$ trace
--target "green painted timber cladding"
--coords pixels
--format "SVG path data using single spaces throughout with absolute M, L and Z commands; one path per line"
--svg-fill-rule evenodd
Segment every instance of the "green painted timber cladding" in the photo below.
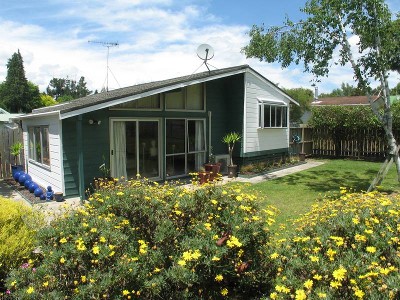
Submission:
M 110 131 L 109 118 L 161 118 L 162 126 L 163 129 L 165 118 L 203 118 L 208 120 L 208 111 L 212 111 L 212 136 L 211 143 L 214 154 L 228 154 L 227 146 L 221 142 L 223 136 L 229 132 L 236 131 L 243 135 L 244 75 L 238 74 L 227 78 L 223 78 L 211 81 L 206 83 L 206 112 L 193 112 L 183 111 L 179 112 L 162 110 L 156 111 L 112 110 L 107 108 L 87 113 L 82 115 L 82 143 L 84 174 L 84 181 L 85 189 L 89 188 L 95 177 L 101 176 L 99 166 L 103 163 L 103 159 L 107 166 L 110 166 Z M 63 157 L 65 188 L 66 197 L 72 197 L 79 196 L 79 185 L 77 131 L 76 123 L 78 122 L 78 116 L 62 120 L 63 136 Z M 234 161 L 238 163 L 243 162 L 240 158 L 241 154 L 241 145 L 239 143 L 235 145 Z M 101 121 L 101 125 L 89 125 L 89 119 Z M 208 140 L 208 121 L 206 124 L 207 142 Z M 160 153 L 163 158 L 165 153 Z M 164 146 L 162 151 L 165 152 Z
M 227 144 L 222 143 L 223 136 L 232 131 L 235 131 L 243 135 L 243 122 L 244 90 L 244 74 L 239 74 L 237 75 L 208 82 L 206 83 L 206 92 L 207 110 L 212 111 L 211 140 L 211 145 L 213 148 L 213 153 L 217 155 L 220 154 L 228 154 Z M 234 157 L 239 157 L 241 145 L 238 142 L 235 147 Z

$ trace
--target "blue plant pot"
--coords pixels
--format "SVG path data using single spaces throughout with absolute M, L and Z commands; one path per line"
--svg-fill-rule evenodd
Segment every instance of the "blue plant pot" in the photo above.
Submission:
M 26 174 L 26 180 L 32 181 L 32 177 L 27 173 Z
M 18 182 L 19 176 L 22 174 L 20 173 L 24 173 L 22 171 L 18 171 L 14 173 L 13 176 L 14 180 Z
M 40 200 L 46 200 L 46 195 L 45 194 L 41 194 L 40 196 Z
M 41 197 L 39 196 L 43 195 L 43 190 L 39 187 L 37 187 L 34 191 L 34 195 L 37 197 Z
M 34 193 L 34 190 L 39 187 L 38 186 L 35 182 L 32 182 L 29 186 L 29 191 L 32 193 Z
M 27 179 L 26 181 L 25 179 L 24 185 L 26 189 L 29 189 L 29 185 L 33 182 L 31 180 Z
M 28 175 L 24 173 L 20 175 L 18 180 L 21 186 L 23 186 L 25 181 L 27 178 L 27 176 L 25 175 Z
M 11 166 L 12 172 L 12 176 L 15 180 L 15 173 L 22 171 L 23 171 L 23 165 L 13 165 Z

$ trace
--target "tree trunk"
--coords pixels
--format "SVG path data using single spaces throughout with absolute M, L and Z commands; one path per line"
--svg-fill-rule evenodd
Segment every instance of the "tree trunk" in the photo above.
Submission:
M 387 80 L 387 72 L 382 69 L 380 73 L 380 83 L 382 90 L 383 96 L 381 96 L 385 102 L 383 116 L 374 104 L 374 101 L 367 91 L 368 84 L 368 80 L 363 77 L 363 73 L 355 61 L 352 53 L 350 44 L 347 37 L 345 26 L 340 15 L 337 15 L 340 21 L 340 25 L 342 37 L 342 43 L 343 49 L 347 54 L 355 75 L 356 79 L 359 83 L 359 86 L 365 90 L 371 107 L 374 113 L 382 124 L 386 137 L 389 148 L 389 162 L 392 157 L 397 169 L 398 180 L 400 183 L 400 163 L 397 146 L 397 142 L 393 134 L 392 125 L 392 116 L 390 98 L 390 91 Z M 371 183 L 369 190 L 375 189 L 377 182 L 381 182 L 386 174 L 386 173 L 380 171 Z M 381 42 L 379 34 L 377 33 L 375 46 L 379 58 Z M 383 168 L 388 162 L 388 160 L 384 162 Z

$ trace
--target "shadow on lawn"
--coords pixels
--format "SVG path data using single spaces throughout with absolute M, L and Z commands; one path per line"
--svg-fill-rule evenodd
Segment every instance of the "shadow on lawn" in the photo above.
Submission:
M 306 186 L 310 189 L 320 193 L 324 193 L 330 191 L 339 191 L 340 187 L 345 187 L 354 189 L 356 191 L 366 191 L 377 173 L 376 169 L 369 169 L 365 170 L 361 173 L 351 172 L 352 171 L 322 170 L 315 169 L 293 174 L 273 180 L 272 183 L 277 184 L 298 185 L 302 185 Z

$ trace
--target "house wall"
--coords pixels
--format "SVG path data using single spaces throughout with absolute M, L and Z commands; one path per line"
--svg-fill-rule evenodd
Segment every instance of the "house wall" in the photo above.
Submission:
M 31 176 L 33 181 L 45 188 L 50 185 L 55 192 L 64 192 L 63 180 L 63 173 L 61 161 L 61 145 L 60 141 L 61 123 L 58 118 L 58 115 L 53 115 L 51 116 L 34 118 L 23 120 L 23 135 L 24 153 L 26 160 L 26 167 L 27 173 Z M 45 166 L 29 159 L 28 152 L 29 152 L 28 137 L 28 126 L 48 126 L 49 130 L 49 140 L 50 162 L 50 166 Z
M 287 152 L 289 145 L 289 128 L 259 128 L 259 113 L 258 98 L 285 101 L 288 105 L 288 113 L 289 111 L 289 100 L 281 94 L 273 87 L 257 76 L 252 73 L 246 73 L 245 80 L 246 93 L 245 100 L 245 127 L 243 139 L 243 157 L 267 156 L 270 154 L 282 153 Z
M 227 145 L 222 142 L 222 138 L 228 133 L 234 131 L 243 134 L 243 109 L 244 87 L 244 74 L 239 74 L 234 76 L 207 82 L 207 93 L 206 97 L 207 103 L 207 110 L 212 112 L 211 119 L 211 145 L 213 149 L 213 154 L 217 155 L 228 154 Z M 235 147 L 234 157 L 239 157 L 241 152 L 241 144 L 237 144 Z

